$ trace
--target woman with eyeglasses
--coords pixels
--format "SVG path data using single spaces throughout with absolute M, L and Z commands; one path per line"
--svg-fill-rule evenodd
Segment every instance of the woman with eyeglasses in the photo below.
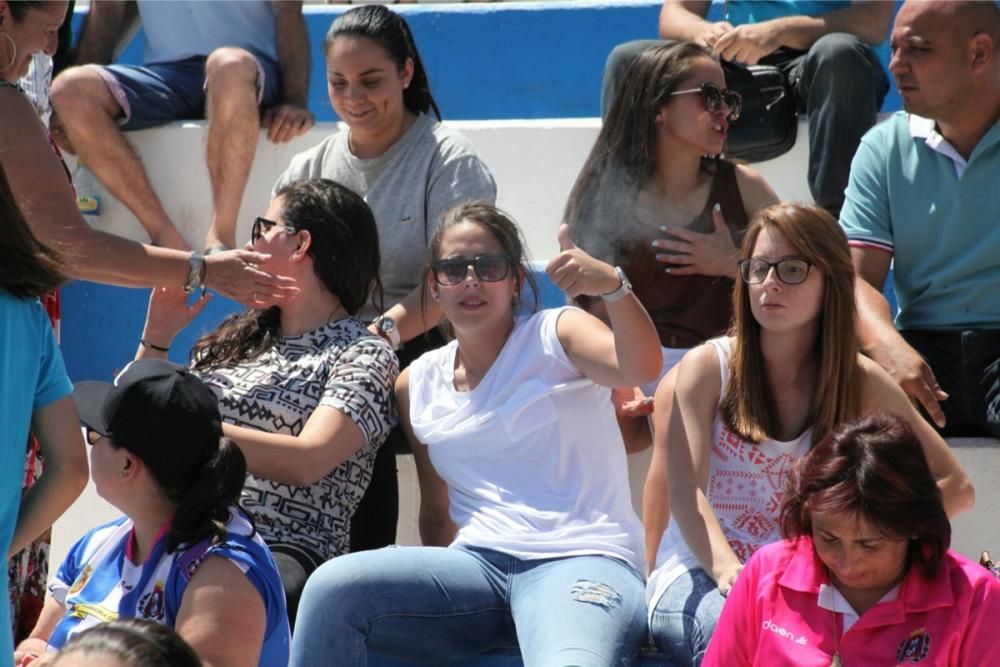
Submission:
M 740 277 L 733 294 L 734 321 L 728 335 L 710 340 L 686 354 L 678 368 L 676 386 L 665 380 L 656 393 L 656 410 L 670 408 L 673 419 L 654 435 L 666 452 L 671 520 L 660 542 L 648 587 L 650 632 L 658 648 L 678 664 L 700 664 L 726 598 L 748 558 L 761 546 L 780 539 L 778 513 L 787 476 L 797 460 L 841 422 L 878 411 L 899 417 L 909 424 L 925 451 L 932 474 L 941 489 L 945 509 L 951 517 L 973 505 L 974 492 L 966 475 L 935 429 L 922 418 L 889 374 L 858 352 L 853 269 L 845 235 L 830 214 L 814 205 L 780 204 L 758 211 L 748 228 L 741 248 Z
M 1000 608 L 1000 585 L 991 571 L 950 550 L 951 527 L 938 487 L 928 467 L 926 449 L 902 420 L 882 414 L 839 425 L 795 467 L 784 496 L 780 519 L 783 541 L 763 547 L 750 559 L 728 599 L 704 661 L 706 667 L 769 667 L 776 665 L 852 666 L 857 665 L 933 665 L 943 667 L 975 667 L 1000 664 L 1000 648 L 995 627 Z
M 366 665 L 368 652 L 423 662 L 442 663 L 517 644 L 526 665 L 574 665 L 589 667 L 630 664 L 645 637 L 641 528 L 630 504 L 625 454 L 610 402 L 608 386 L 645 383 L 657 375 L 661 359 L 655 329 L 620 270 L 593 259 L 571 244 L 567 227 L 560 230 L 561 251 L 546 268 L 555 283 L 572 295 L 587 294 L 604 298 L 611 327 L 579 309 L 566 307 L 516 317 L 515 307 L 524 282 L 530 280 L 518 227 L 490 204 L 467 204 L 447 214 L 432 239 L 425 286 L 455 334 L 452 342 L 419 358 L 399 376 L 397 390 L 401 419 L 414 451 L 421 489 L 420 530 L 425 547 L 406 547 L 351 554 L 323 565 L 306 584 L 293 641 L 291 666 Z
M 639 55 L 630 66 L 595 144 L 571 192 L 564 215 L 577 243 L 595 257 L 621 265 L 658 330 L 664 362 L 660 377 L 668 373 L 688 349 L 725 332 L 731 317 L 731 293 L 736 273 L 737 248 L 749 218 L 762 207 L 779 200 L 771 188 L 753 168 L 720 158 L 730 125 L 739 121 L 742 104 L 739 94 L 727 90 L 720 62 L 708 49 L 692 43 L 656 46 Z M 649 447 L 651 430 L 665 429 L 670 414 L 655 414 L 648 420 L 658 379 L 638 389 L 622 388 L 614 393 L 625 442 L 631 453 Z M 652 563 L 658 539 L 669 520 L 663 450 L 653 449 L 654 465 L 645 486 L 643 517 L 646 530 L 647 560 Z M 601 302 L 590 300 L 580 304 L 601 316 Z
M 378 229 L 386 312 L 369 303 L 358 315 L 396 348 L 402 369 L 426 350 L 442 345 L 444 340 L 435 328 L 441 317 L 437 305 L 420 301 L 421 270 L 428 244 L 444 211 L 466 201 L 496 201 L 496 185 L 489 170 L 463 135 L 441 123 L 441 114 L 431 92 L 427 73 L 406 19 L 379 3 L 350 9 L 336 18 L 328 30 L 323 46 L 330 103 L 346 128 L 330 135 L 314 147 L 296 156 L 277 182 L 275 189 L 296 179 L 321 177 L 337 181 L 363 197 L 372 210 Z M 395 453 L 407 449 L 405 437 L 397 427 L 378 454 L 373 482 L 353 522 L 351 551 L 382 547 L 395 542 L 399 505 Z
M 376 453 L 397 421 L 393 389 L 399 366 L 388 342 L 370 332 L 357 316 L 370 298 L 378 302 L 381 294 L 379 241 L 371 211 L 359 196 L 329 179 L 311 179 L 291 183 L 280 189 L 264 216 L 255 219 L 247 248 L 271 256 L 265 265 L 297 279 L 299 295 L 278 307 L 248 311 L 228 317 L 218 328 L 200 337 L 191 353 L 192 367 L 217 394 L 226 434 L 243 450 L 248 470 L 242 503 L 273 553 L 280 572 L 292 620 L 305 579 L 324 561 L 349 551 L 351 518 L 371 480 Z M 153 294 L 137 357 L 166 356 L 173 338 L 204 307 L 204 297 L 189 308 L 179 291 L 157 290 Z

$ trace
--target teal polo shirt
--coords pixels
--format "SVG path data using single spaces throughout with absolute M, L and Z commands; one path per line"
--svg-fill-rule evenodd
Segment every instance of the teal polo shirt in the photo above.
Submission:
M 872 248 L 890 253 L 894 256 L 893 285 L 900 309 L 895 322 L 898 329 L 1000 329 L 1000 121 L 993 125 L 976 146 L 967 162 L 937 133 L 931 121 L 899 112 L 866 133 L 854 157 L 840 222 L 852 246 Z
M 725 13 L 725 20 L 735 26 L 745 24 L 759 23 L 765 21 L 788 16 L 818 16 L 847 7 L 852 3 L 847 0 L 731 0 L 726 2 Z

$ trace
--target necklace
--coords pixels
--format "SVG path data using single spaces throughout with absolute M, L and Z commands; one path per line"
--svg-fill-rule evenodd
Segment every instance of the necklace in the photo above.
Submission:
M 835 608 L 831 612 L 833 623 L 834 652 L 829 667 L 844 667 L 840 656 L 839 651 L 841 635 L 840 628 L 840 623 L 838 623 L 838 613 L 835 609 L 836 605 L 830 605 Z M 832 583 L 832 577 L 827 567 L 827 579 Z

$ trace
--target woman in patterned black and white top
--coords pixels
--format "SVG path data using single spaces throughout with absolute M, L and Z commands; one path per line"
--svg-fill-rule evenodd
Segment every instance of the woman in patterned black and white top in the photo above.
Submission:
M 323 562 L 348 551 L 350 520 L 370 480 L 375 454 L 397 420 L 393 391 L 399 363 L 388 342 L 370 333 L 356 315 L 371 295 L 380 295 L 378 235 L 371 212 L 360 196 L 329 179 L 312 179 L 294 182 L 279 190 L 265 216 L 255 220 L 248 248 L 271 255 L 266 265 L 295 278 L 301 292 L 282 306 L 233 315 L 197 342 L 192 353 L 193 367 L 218 395 L 226 435 L 238 444 L 246 456 L 249 472 L 242 502 L 274 554 L 288 599 L 289 615 L 293 619 L 299 595 L 308 575 Z M 154 290 L 138 356 L 165 355 L 171 340 L 204 307 L 206 296 L 187 307 L 181 290 Z

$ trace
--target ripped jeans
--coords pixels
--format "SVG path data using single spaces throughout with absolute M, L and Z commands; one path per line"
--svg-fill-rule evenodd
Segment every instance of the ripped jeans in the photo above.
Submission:
M 368 650 L 388 657 L 423 662 L 448 662 L 499 648 L 519 646 L 525 666 L 607 667 L 632 664 L 646 635 L 644 584 L 639 574 L 626 562 L 607 556 L 579 556 L 541 560 L 524 560 L 492 550 L 457 547 L 394 547 L 342 556 L 325 563 L 309 578 L 301 599 L 293 636 L 291 666 L 366 665 Z

